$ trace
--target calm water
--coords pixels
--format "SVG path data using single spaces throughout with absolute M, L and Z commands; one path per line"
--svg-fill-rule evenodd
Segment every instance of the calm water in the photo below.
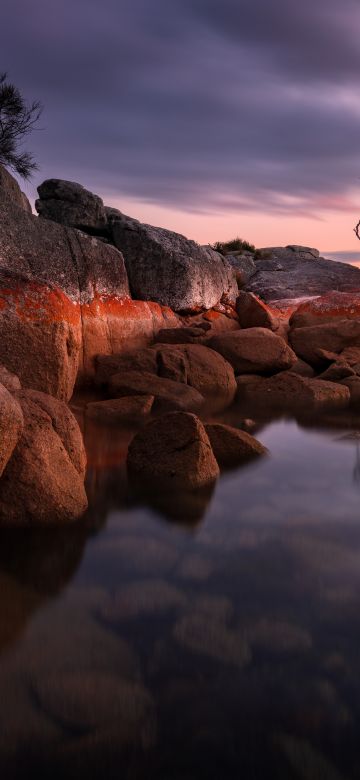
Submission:
M 269 449 L 272 456 L 221 477 L 213 492 L 190 502 L 179 495 L 165 498 L 159 494 L 140 501 L 127 484 L 124 459 L 131 432 L 84 425 L 89 458 L 88 485 L 91 506 L 85 522 L 68 529 L 0 534 L 0 769 L 2 778 L 28 777 L 30 771 L 42 771 L 44 777 L 113 778 L 172 780 L 232 779 L 257 780 L 341 780 L 360 777 L 360 441 L 348 435 L 360 428 L 360 417 L 343 415 L 303 422 L 281 420 L 262 422 L 256 435 Z M 242 416 L 241 409 L 229 416 L 234 422 Z

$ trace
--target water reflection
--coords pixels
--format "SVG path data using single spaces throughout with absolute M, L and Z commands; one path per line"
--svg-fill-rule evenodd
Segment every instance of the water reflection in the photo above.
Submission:
M 202 780 L 239 777 L 273 780 L 308 780 L 312 778 L 355 780 L 359 777 L 360 661 L 358 650 L 360 623 L 360 514 L 358 489 L 359 441 L 348 436 L 360 428 L 359 414 L 345 414 L 269 420 L 264 413 L 256 417 L 257 434 L 272 456 L 221 477 L 212 493 L 189 505 L 182 496 L 145 495 L 128 485 L 124 460 L 130 431 L 83 426 L 89 455 L 88 481 L 91 509 L 81 525 L 55 531 L 0 533 L 0 771 L 9 780 L 36 771 L 54 777 L 124 777 L 130 780 Z M 225 422 L 239 423 L 250 411 L 240 407 L 222 415 Z

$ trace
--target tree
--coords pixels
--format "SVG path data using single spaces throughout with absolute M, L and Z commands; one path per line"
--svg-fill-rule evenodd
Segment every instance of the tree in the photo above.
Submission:
M 26 103 L 19 90 L 12 84 L 8 82 L 6 73 L 0 73 L 0 163 L 12 169 L 24 179 L 29 179 L 37 166 L 31 153 L 22 150 L 21 146 L 25 138 L 34 128 L 42 112 L 42 106 L 39 101 L 35 101 L 30 104 Z
M 354 231 L 358 239 L 360 240 L 360 220 L 355 227 L 354 230 Z

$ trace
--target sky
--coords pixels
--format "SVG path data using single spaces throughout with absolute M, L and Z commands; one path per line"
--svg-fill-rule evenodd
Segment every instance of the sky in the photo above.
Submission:
M 27 141 L 38 162 L 39 170 L 25 190 L 33 200 L 38 183 L 49 177 L 78 181 L 112 205 L 143 221 L 176 230 L 204 244 L 240 236 L 260 247 L 293 243 L 317 247 L 324 251 L 360 251 L 353 229 L 360 215 L 360 0 L 138 0 L 1 0 L 0 66 L 28 99 L 41 99 L 44 109 L 39 128 Z

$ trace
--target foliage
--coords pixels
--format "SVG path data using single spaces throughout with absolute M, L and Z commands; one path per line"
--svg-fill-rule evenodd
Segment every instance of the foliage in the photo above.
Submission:
M 213 245 L 213 249 L 223 254 L 227 254 L 232 252 L 245 251 L 253 253 L 256 251 L 255 246 L 244 240 L 238 237 L 234 239 L 226 242 L 217 242 Z
M 21 145 L 27 135 L 32 131 L 42 112 L 42 107 L 39 101 L 35 101 L 30 104 L 26 103 L 19 90 L 12 84 L 8 82 L 6 73 L 0 73 L 0 163 L 12 169 L 24 179 L 28 179 L 37 167 L 32 155 L 28 152 L 21 149 Z

